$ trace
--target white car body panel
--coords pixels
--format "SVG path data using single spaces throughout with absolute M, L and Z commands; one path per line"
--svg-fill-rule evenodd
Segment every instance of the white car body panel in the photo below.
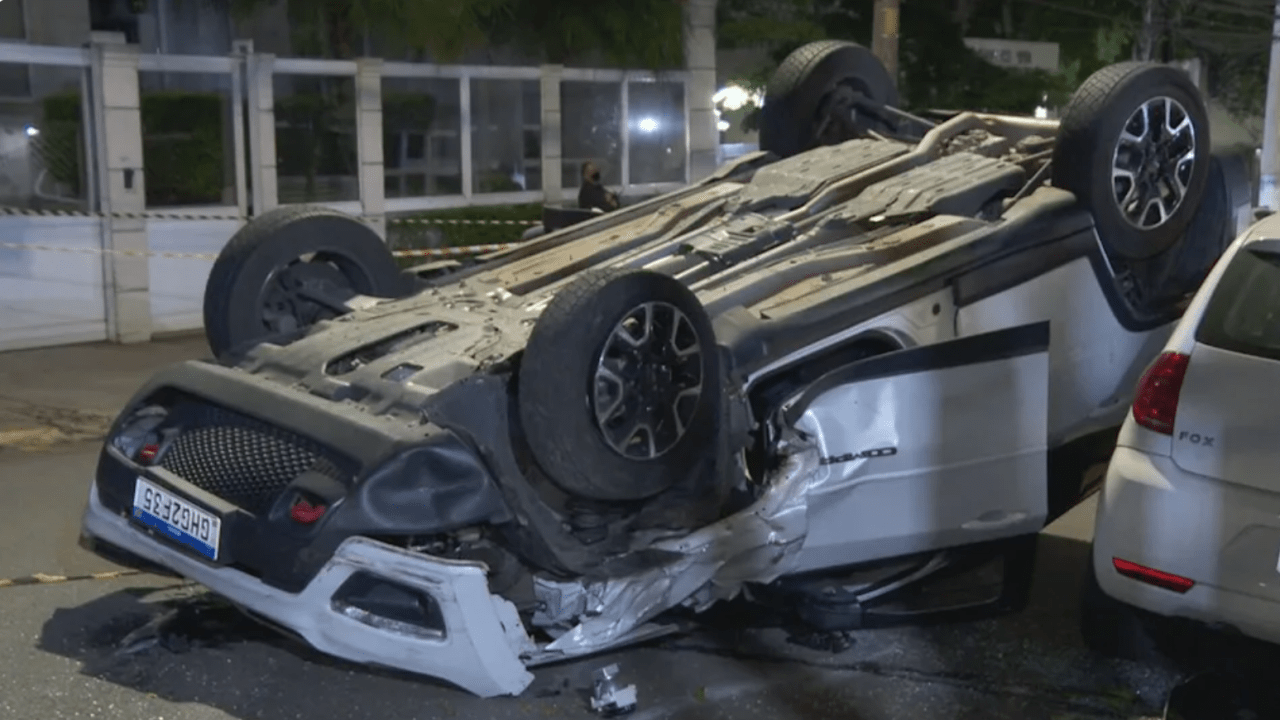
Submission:
M 815 440 L 824 459 L 834 459 L 818 467 L 810 488 L 809 530 L 796 571 L 860 562 L 1036 532 L 1046 519 L 1046 390 L 1048 386 L 1048 352 L 1042 351 L 1031 354 L 844 383 L 821 394 L 805 412 L 806 425 L 816 428 Z M 870 455 L 848 460 L 838 458 L 870 451 Z
M 747 379 L 746 388 L 750 390 L 758 379 L 800 361 L 810 358 L 826 349 L 870 333 L 877 333 L 894 341 L 906 348 L 946 341 L 957 337 L 956 326 L 957 311 L 952 290 L 948 288 L 919 299 L 857 325 L 848 330 L 825 338 L 820 342 L 778 360 L 762 368 Z
M 1154 357 L 1171 334 L 1172 324 L 1141 332 L 1130 332 L 1119 323 L 1101 288 L 1088 258 L 1080 258 L 1013 288 L 960 309 L 957 318 L 958 335 L 966 336 L 1037 321 L 1051 320 L 1051 332 L 1047 434 L 1050 448 L 1120 422 L 1131 401 L 1133 389 L 1149 357 Z
M 1280 644 L 1280 574 L 1276 567 L 1280 544 L 1280 496 L 1185 473 L 1168 458 L 1120 446 L 1110 465 L 1098 506 L 1098 520 L 1091 557 L 1102 592 L 1122 603 L 1164 616 L 1187 618 L 1210 624 L 1224 623 L 1251 637 Z M 1193 579 L 1197 582 L 1188 592 L 1180 594 L 1119 575 L 1111 566 L 1114 557 Z

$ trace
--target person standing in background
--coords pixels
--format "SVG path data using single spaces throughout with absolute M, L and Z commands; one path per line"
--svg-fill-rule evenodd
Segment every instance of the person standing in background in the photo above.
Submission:
M 579 207 L 583 209 L 597 209 L 606 212 L 618 209 L 620 205 L 617 195 L 603 186 L 601 171 L 591 160 L 582 164 L 582 183 L 579 191 L 578 200 Z

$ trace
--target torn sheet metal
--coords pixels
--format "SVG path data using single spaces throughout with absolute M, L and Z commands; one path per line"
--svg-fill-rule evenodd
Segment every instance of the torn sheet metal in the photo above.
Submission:
M 807 533 L 808 496 L 811 482 L 819 475 L 819 453 L 814 445 L 791 440 L 784 452 L 790 453 L 781 468 L 774 474 L 762 496 L 747 509 L 683 537 L 654 543 L 653 548 L 679 553 L 681 557 L 664 567 L 626 577 L 579 585 L 581 592 L 571 593 L 561 583 L 538 585 L 539 599 L 559 612 L 552 622 L 563 623 L 568 613 L 578 613 L 578 623 L 547 646 L 543 652 L 575 656 L 611 647 L 663 611 L 685 603 L 699 612 L 714 602 L 733 598 L 745 582 L 769 582 L 791 571 Z

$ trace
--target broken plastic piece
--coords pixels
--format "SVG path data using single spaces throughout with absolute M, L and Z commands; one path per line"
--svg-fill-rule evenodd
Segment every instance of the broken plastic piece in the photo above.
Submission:
M 787 638 L 788 643 L 814 650 L 837 654 L 849 649 L 856 643 L 852 633 L 845 631 L 816 631 L 814 632 L 801 632 L 790 634 Z
M 594 711 L 605 717 L 615 717 L 628 714 L 634 711 L 637 705 L 637 694 L 635 684 L 619 688 L 616 679 L 619 669 L 617 664 L 612 664 L 596 671 L 591 704 Z

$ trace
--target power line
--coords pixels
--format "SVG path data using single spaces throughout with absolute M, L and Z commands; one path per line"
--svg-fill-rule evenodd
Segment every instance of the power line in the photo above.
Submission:
M 1099 19 L 1109 20 L 1113 20 L 1117 19 L 1115 15 L 1059 3 L 1051 0 L 1017 0 L 1020 2 L 1044 7 L 1066 13 Z

